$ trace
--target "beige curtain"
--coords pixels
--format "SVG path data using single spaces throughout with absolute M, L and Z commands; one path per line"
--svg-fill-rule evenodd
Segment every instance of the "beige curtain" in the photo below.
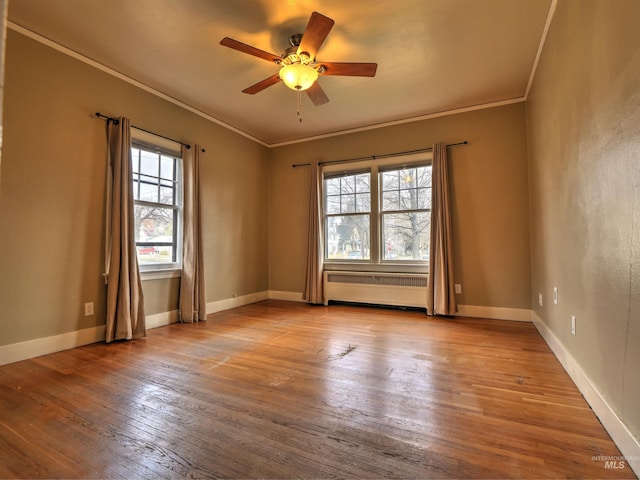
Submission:
M 108 149 L 108 157 L 109 161 L 107 187 L 107 236 L 106 257 L 107 301 L 106 342 L 144 337 L 146 333 L 143 295 L 135 244 L 133 193 L 132 185 L 130 120 L 123 117 L 116 121 L 107 121 Z
M 322 220 L 320 212 L 321 200 L 321 184 L 322 178 L 320 165 L 311 163 L 308 230 L 307 257 L 305 285 L 303 293 L 303 298 L 307 303 L 318 304 L 324 303 L 323 286 L 323 260 L 324 254 L 321 224 Z
M 201 147 L 197 144 L 191 149 L 182 146 L 183 164 L 184 201 L 183 259 L 179 306 L 181 322 L 196 322 L 206 319 L 205 281 L 203 246 L 202 208 L 201 173 Z
M 452 227 L 451 218 L 448 173 L 447 148 L 445 144 L 435 144 L 433 148 L 432 175 L 432 199 L 428 287 L 427 298 L 427 310 L 430 315 L 454 315 L 457 311 L 457 306 L 455 301 L 453 259 Z

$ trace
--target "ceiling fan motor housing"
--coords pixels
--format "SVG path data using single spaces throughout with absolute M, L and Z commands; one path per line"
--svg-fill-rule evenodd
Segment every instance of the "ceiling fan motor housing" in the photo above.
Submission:
M 294 34 L 289 37 L 289 43 L 292 49 L 294 46 L 297 50 L 297 48 L 300 44 L 303 36 L 303 34 L 299 33 L 295 34 Z

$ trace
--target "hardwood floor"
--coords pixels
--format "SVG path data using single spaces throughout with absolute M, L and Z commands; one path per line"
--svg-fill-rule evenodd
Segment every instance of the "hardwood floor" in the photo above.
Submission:
M 480 478 L 635 478 L 630 468 L 612 469 L 592 457 L 621 455 L 532 324 L 472 319 L 434 319 L 417 312 L 342 306 L 317 307 L 278 301 L 267 301 L 211 315 L 207 322 L 150 329 L 147 339 L 107 345 L 96 344 L 0 367 L 0 478 Z

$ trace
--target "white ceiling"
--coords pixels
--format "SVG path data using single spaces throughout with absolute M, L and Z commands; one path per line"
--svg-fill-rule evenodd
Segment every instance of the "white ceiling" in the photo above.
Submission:
M 553 0 L 9 0 L 9 20 L 12 27 L 33 32 L 178 101 L 265 144 L 274 145 L 311 137 L 426 116 L 430 114 L 525 98 Z M 225 35 L 279 56 L 288 45 L 289 35 L 303 32 L 311 12 L 317 11 L 335 20 L 335 25 L 317 55 L 318 60 L 334 62 L 378 62 L 376 78 L 324 76 L 318 80 L 331 101 L 317 108 L 303 95 L 302 124 L 296 115 L 297 94 L 280 83 L 252 96 L 240 91 L 277 72 L 278 67 L 270 62 L 218 45 Z

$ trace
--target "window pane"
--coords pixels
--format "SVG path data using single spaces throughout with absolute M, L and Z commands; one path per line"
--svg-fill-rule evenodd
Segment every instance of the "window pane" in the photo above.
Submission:
M 360 213 L 360 212 L 364 213 L 365 212 L 370 212 L 370 193 L 357 193 L 356 196 L 356 211 Z
M 331 214 L 340 213 L 340 196 L 329 196 L 326 200 L 326 212 L 327 214 Z
M 355 260 L 364 259 L 368 260 L 370 257 L 370 215 L 333 216 L 326 218 L 325 228 L 326 248 L 326 259 L 351 259 Z
M 431 209 L 431 188 L 420 188 L 418 191 L 418 209 Z
M 160 166 L 160 176 L 164 179 L 174 180 L 174 159 L 170 157 L 162 156 Z
M 404 189 L 407 188 L 415 188 L 416 180 L 416 168 L 411 168 L 409 169 L 404 169 L 399 172 L 399 177 L 401 181 L 400 188 Z
M 405 210 L 412 210 L 418 208 L 417 203 L 416 189 L 409 190 L 400 190 L 400 209 Z
M 351 194 L 353 195 L 342 195 L 341 198 L 341 213 L 354 213 L 355 211 L 355 194 Z
M 138 176 L 139 175 L 136 174 L 132 175 L 133 179 L 133 196 L 134 200 L 138 200 L 139 198 L 139 185 Z
M 136 173 L 140 172 L 139 171 L 139 150 L 135 148 L 132 148 L 131 151 L 132 171 Z
M 360 174 L 356 176 L 356 193 L 370 193 L 370 174 Z
M 351 193 L 355 193 L 355 176 L 347 176 L 341 178 L 341 192 L 342 194 Z
M 430 188 L 432 183 L 431 176 L 431 166 L 421 167 L 417 168 L 417 187 L 422 188 Z
M 382 173 L 382 185 L 383 191 L 390 190 L 398 189 L 399 187 L 398 175 L 398 171 L 390 171 Z
M 164 246 L 147 245 L 143 246 L 136 246 L 138 257 L 138 261 L 140 265 L 144 265 L 166 263 L 170 263 L 175 262 L 174 250 L 172 246 Z
M 338 178 L 333 178 L 325 180 L 326 194 L 329 195 L 339 195 L 340 193 L 340 179 Z
M 431 177 L 431 166 L 401 168 L 397 170 L 382 172 L 381 176 L 382 190 L 382 211 L 396 211 L 426 209 L 430 208 L 431 201 L 430 197 Z
M 383 256 L 385 260 L 406 260 L 423 261 L 428 259 L 428 250 L 430 230 L 430 213 L 426 212 L 409 212 L 405 213 L 383 214 L 383 241 L 384 249 Z
M 135 238 L 137 242 L 144 242 L 173 243 L 174 215 L 176 214 L 175 210 L 171 208 L 153 207 L 138 205 L 134 205 Z
M 159 202 L 164 204 L 173 205 L 174 203 L 174 189 L 171 187 L 165 187 L 161 186 L 160 189 L 160 197 Z
M 151 179 L 148 177 L 140 177 L 140 187 L 139 200 L 153 202 L 158 202 L 158 187 L 155 179 Z
M 370 173 L 360 173 L 358 174 L 326 179 L 324 183 L 325 189 L 325 213 L 330 214 L 343 213 L 370 212 L 371 207 L 370 178 Z
M 395 210 L 399 209 L 399 191 L 390 191 L 388 192 L 384 192 L 383 194 L 382 211 Z
M 159 173 L 159 156 L 150 152 L 145 151 L 141 151 L 140 162 L 140 173 L 148 175 L 157 177 Z

